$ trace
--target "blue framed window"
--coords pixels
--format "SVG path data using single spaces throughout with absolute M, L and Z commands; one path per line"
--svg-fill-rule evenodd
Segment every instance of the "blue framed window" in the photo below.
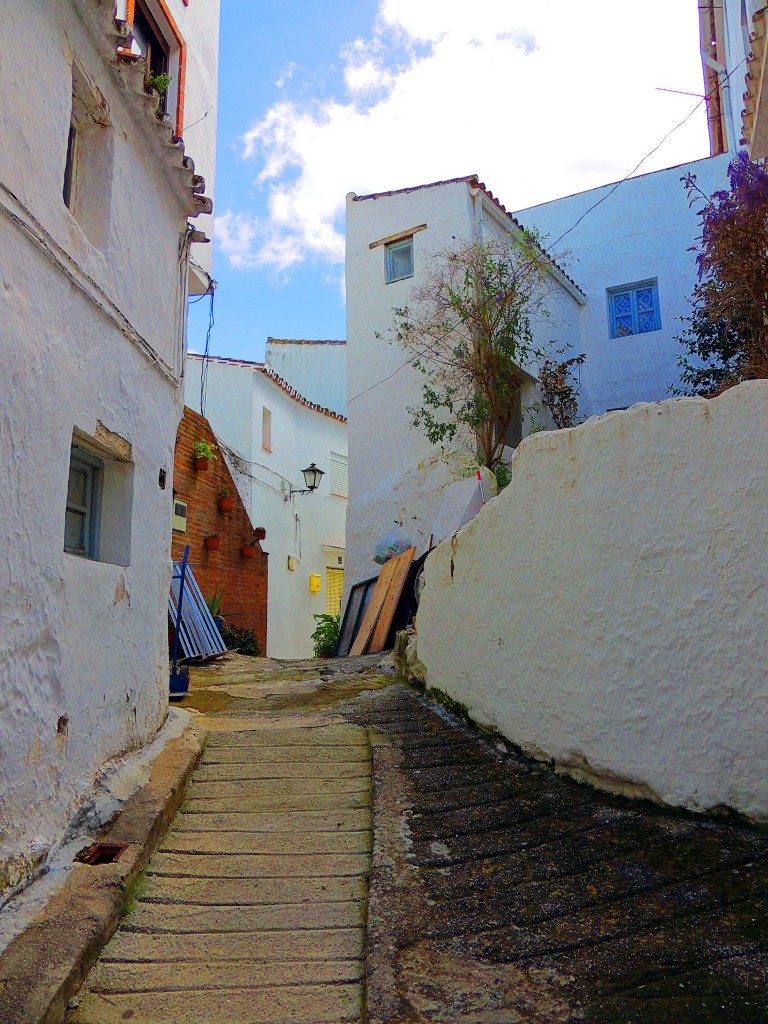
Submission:
M 413 238 L 409 238 L 388 244 L 385 248 L 385 282 L 390 283 L 412 277 L 414 273 Z
M 71 450 L 66 507 L 64 548 L 65 552 L 96 560 L 99 558 L 99 526 L 103 461 L 96 456 L 77 445 L 73 445 Z
M 611 339 L 649 333 L 661 329 L 657 281 L 654 280 L 607 290 Z

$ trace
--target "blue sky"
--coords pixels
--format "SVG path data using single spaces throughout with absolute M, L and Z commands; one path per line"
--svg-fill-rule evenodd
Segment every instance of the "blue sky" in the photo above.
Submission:
M 476 172 L 511 210 L 620 179 L 696 106 L 696 97 L 658 91 L 657 87 L 702 93 L 696 6 L 689 0 L 645 0 L 640 23 L 637 6 L 609 0 L 485 0 L 479 19 L 457 0 L 288 0 L 280 6 L 252 0 L 222 0 L 214 242 L 215 324 L 211 337 L 211 353 L 260 360 L 267 337 L 343 338 L 346 332 L 343 293 L 343 217 L 345 194 L 393 189 Z M 704 104 L 639 170 L 644 172 L 708 155 Z M 208 299 L 190 308 L 189 346 L 202 351 L 208 319 Z

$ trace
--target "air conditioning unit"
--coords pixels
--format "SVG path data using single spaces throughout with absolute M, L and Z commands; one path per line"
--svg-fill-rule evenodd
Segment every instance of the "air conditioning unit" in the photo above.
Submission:
M 187 533 L 187 502 L 176 499 L 174 499 L 173 506 L 172 525 L 172 529 L 179 532 Z

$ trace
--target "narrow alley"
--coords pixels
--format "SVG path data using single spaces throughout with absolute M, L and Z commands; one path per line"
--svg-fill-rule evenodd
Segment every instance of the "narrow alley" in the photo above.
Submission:
M 493 1024 L 573 1022 L 629 1024 L 765 1022 L 768 1014 L 768 836 L 758 830 L 607 796 L 494 746 L 379 669 L 371 657 L 340 662 L 282 664 L 236 657 L 194 674 L 188 701 L 210 735 L 181 810 L 153 859 L 126 917 L 67 1016 L 68 1024 L 291 1024 L 352 1021 Z

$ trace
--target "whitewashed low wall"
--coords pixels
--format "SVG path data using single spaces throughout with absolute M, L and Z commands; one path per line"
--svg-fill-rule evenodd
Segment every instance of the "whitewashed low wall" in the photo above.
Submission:
M 418 616 L 418 654 L 426 669 L 427 682 L 461 703 L 478 723 L 496 729 L 524 749 L 605 786 L 697 810 L 727 805 L 755 818 L 768 818 L 768 383 L 752 381 L 714 400 L 688 399 L 641 405 L 594 419 L 573 430 L 534 435 L 522 443 L 512 462 L 512 484 L 452 540 L 442 544 L 426 562 L 426 586 Z

